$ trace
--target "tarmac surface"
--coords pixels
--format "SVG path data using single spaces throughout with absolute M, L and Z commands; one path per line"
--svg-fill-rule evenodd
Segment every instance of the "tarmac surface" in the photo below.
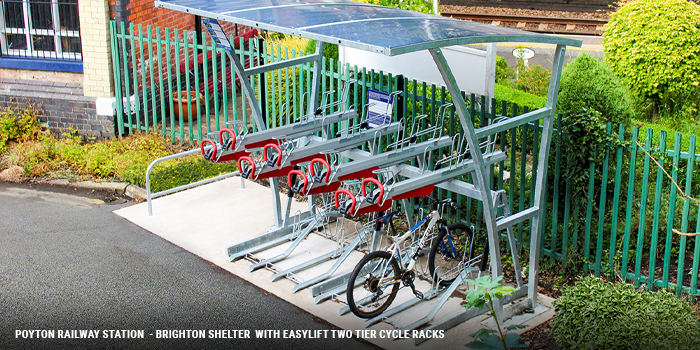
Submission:
M 180 348 L 315 349 L 343 348 L 348 349 L 370 349 L 375 347 L 353 339 L 257 339 L 253 333 L 249 339 L 238 339 L 246 334 L 245 330 L 333 330 L 331 326 L 299 308 L 272 295 L 183 249 L 134 225 L 111 212 L 134 203 L 101 192 L 55 187 L 0 183 L 0 316 L 0 349 L 53 348 Z M 80 336 L 80 334 L 61 330 L 99 330 L 98 339 L 59 339 L 59 335 Z M 176 336 L 190 334 L 189 338 L 157 339 L 158 330 L 170 330 L 169 335 Z M 184 330 L 205 330 L 207 339 L 192 339 L 197 333 Z M 213 330 L 243 330 L 243 332 L 222 332 L 210 334 Z M 226 339 L 210 339 L 211 335 L 234 337 Z M 110 338 L 118 335 L 137 338 Z M 54 338 L 36 339 L 52 334 Z M 139 338 L 139 331 L 143 331 L 144 338 Z

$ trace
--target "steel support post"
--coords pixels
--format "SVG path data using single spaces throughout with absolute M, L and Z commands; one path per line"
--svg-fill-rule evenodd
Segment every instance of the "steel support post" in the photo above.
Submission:
M 484 209 L 484 221 L 488 232 L 491 262 L 492 278 L 494 279 L 502 274 L 499 244 L 499 238 L 496 229 L 496 215 L 490 189 L 488 187 L 487 171 L 474 127 L 463 97 L 452 72 L 441 50 L 438 48 L 429 50 L 433 58 L 451 96 L 456 110 L 459 116 L 475 167 L 474 173 L 476 180 L 475 184 L 477 188 L 481 193 L 482 201 Z
M 531 230 L 528 293 L 528 298 L 532 300 L 533 307 L 537 304 L 538 270 L 541 251 L 540 242 L 543 229 L 545 199 L 546 199 L 545 191 L 549 151 L 554 119 L 560 80 L 563 64 L 566 49 L 564 45 L 557 45 L 553 63 L 553 67 L 549 87 L 546 107 L 550 108 L 549 113 L 543 118 L 543 127 L 538 164 L 534 203 L 540 210 L 538 214 L 534 216 Z
M 254 120 L 259 130 L 265 130 L 266 126 L 263 118 L 261 109 L 255 96 L 255 92 L 250 83 L 249 78 L 250 75 L 246 73 L 244 68 L 239 61 L 238 56 L 235 52 L 225 51 L 233 64 L 235 72 L 240 78 L 241 86 L 245 92 L 249 104 L 253 113 Z M 275 227 L 282 227 L 282 219 L 281 206 L 278 188 L 278 181 L 276 177 L 270 181 L 271 185 L 273 205 L 273 218 Z
M 317 57 L 314 61 L 314 66 L 312 84 L 310 95 L 308 115 L 313 115 L 319 106 L 318 96 L 321 88 L 322 68 L 324 42 L 317 40 L 315 53 Z M 315 206 L 314 204 L 317 196 L 313 195 L 308 199 L 308 210 L 314 212 L 315 212 Z M 324 135 L 327 140 L 330 135 Z

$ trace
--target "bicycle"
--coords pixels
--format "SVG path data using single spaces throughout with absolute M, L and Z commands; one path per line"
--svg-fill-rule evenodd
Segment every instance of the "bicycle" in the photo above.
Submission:
M 440 208 L 447 204 L 456 209 L 462 208 L 450 199 L 438 200 L 428 197 L 423 197 L 433 201 L 433 211 L 400 237 L 396 238 L 388 249 L 370 252 L 359 261 L 350 276 L 346 290 L 348 306 L 355 315 L 362 318 L 372 318 L 384 312 L 395 298 L 401 285 L 408 286 L 417 298 L 423 299 L 423 294 L 415 288 L 414 282 L 416 277 L 414 270 L 417 261 L 435 226 L 439 226 L 439 232 L 433 239 L 429 256 L 428 267 L 434 283 L 444 287 L 450 284 L 459 276 L 462 269 L 476 262 L 482 255 L 472 258 L 475 248 L 473 242 L 474 235 L 471 229 L 463 223 L 454 223 L 447 226 L 440 214 Z M 411 244 L 408 252 L 402 253 L 401 245 L 429 220 L 428 225 L 418 241 Z M 377 220 L 377 231 L 381 230 L 381 226 L 388 223 L 391 230 L 396 231 L 391 219 L 399 211 L 394 211 Z

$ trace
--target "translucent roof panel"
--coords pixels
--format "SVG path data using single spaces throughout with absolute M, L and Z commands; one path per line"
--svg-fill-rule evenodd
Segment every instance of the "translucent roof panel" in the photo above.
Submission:
M 215 19 L 303 37 L 384 54 L 390 56 L 432 48 L 474 43 L 503 42 L 524 42 L 560 44 L 572 46 L 580 46 L 582 42 L 571 39 L 431 15 L 346 0 L 161 0 L 155 2 L 156 6 L 193 14 Z

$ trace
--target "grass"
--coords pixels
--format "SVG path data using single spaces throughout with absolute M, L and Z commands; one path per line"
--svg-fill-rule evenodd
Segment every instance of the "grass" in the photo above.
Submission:
M 661 123 L 654 123 L 632 119 L 632 125 L 628 127 L 631 132 L 633 126 L 637 126 L 639 129 L 639 142 L 644 145 L 648 129 L 652 130 L 652 145 L 657 146 L 659 145 L 661 131 L 666 131 L 666 149 L 673 149 L 676 135 L 676 133 L 681 133 L 681 151 L 688 151 L 690 136 L 693 135 L 700 135 L 700 126 L 690 124 L 677 128 Z M 700 144 L 695 148 L 695 153 L 700 153 Z

